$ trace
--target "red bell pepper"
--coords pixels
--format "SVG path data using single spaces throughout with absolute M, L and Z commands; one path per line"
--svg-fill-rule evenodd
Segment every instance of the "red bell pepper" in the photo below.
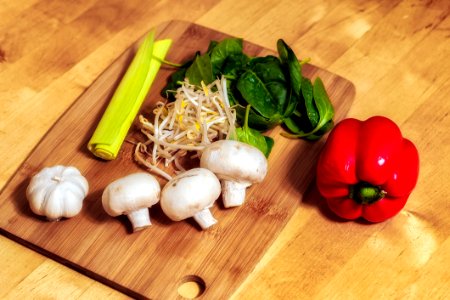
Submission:
M 331 132 L 320 155 L 317 167 L 317 184 L 319 192 L 326 200 L 331 210 L 341 217 L 347 219 L 356 219 L 361 217 L 371 222 L 381 222 L 397 214 L 405 205 L 409 196 L 417 182 L 419 170 L 419 157 L 417 149 L 411 141 L 402 137 L 400 130 L 396 124 L 388 118 L 380 116 L 376 116 L 363 121 L 350 118 L 344 120 L 337 124 Z

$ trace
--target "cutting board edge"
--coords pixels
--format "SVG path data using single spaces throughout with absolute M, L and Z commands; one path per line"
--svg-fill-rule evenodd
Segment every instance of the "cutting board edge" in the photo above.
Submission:
M 88 277 L 107 286 L 135 299 L 148 299 L 145 296 L 113 281 L 103 276 L 81 266 L 69 260 L 30 242 L 14 234 L 7 231 L 0 227 L 0 234 L 5 237 L 41 255 L 45 256 L 45 257 L 63 265 L 80 274 Z

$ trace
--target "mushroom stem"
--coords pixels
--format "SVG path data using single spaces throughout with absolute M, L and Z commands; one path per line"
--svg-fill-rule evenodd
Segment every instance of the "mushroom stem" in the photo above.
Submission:
M 151 225 L 150 219 L 149 210 L 148 208 L 142 208 L 137 210 L 129 212 L 127 215 L 128 218 L 132 224 L 133 230 L 133 232 L 139 231 L 148 227 Z
M 217 223 L 217 221 L 213 216 L 210 211 L 209 208 L 206 208 L 196 213 L 193 217 L 196 222 L 200 225 L 203 230 L 208 228 Z
M 250 184 L 246 182 L 239 182 L 227 180 L 221 180 L 222 192 L 223 205 L 227 208 L 239 206 L 243 204 L 245 200 L 246 189 Z

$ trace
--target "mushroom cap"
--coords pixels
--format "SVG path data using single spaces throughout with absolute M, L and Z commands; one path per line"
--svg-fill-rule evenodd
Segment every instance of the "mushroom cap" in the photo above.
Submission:
M 150 174 L 142 172 L 138 172 L 125 176 L 110 183 L 103 192 L 102 197 L 102 201 L 103 207 L 108 214 L 113 217 L 144 208 L 153 206 L 155 204 L 159 201 L 160 191 L 160 185 L 156 178 Z
M 219 140 L 207 146 L 204 150 L 201 157 L 200 164 L 201 167 L 211 170 L 219 179 L 242 182 L 250 184 L 262 182 L 266 175 L 268 166 L 267 160 L 263 153 L 257 148 L 245 143 L 233 140 Z
M 176 176 L 166 184 L 162 190 L 160 205 L 165 214 L 171 219 L 175 221 L 183 220 L 191 217 L 205 208 L 211 207 L 220 195 L 221 191 L 221 186 L 217 177 L 209 170 L 202 168 L 193 168 Z

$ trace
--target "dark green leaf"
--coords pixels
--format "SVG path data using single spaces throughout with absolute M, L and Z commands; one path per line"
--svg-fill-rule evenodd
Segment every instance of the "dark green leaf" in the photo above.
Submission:
M 184 81 L 186 75 L 186 71 L 188 67 L 192 64 L 193 60 L 188 60 L 176 71 L 170 76 L 166 85 L 161 92 L 162 97 L 167 97 L 170 99 L 174 100 L 174 93 L 179 86 L 179 84 L 177 83 Z
M 300 97 L 294 93 L 293 94 L 292 89 L 290 89 L 290 93 L 288 97 L 286 108 L 285 108 L 283 116 L 285 117 L 289 117 L 295 111 L 300 100 Z
M 318 77 L 317 77 L 312 87 L 312 96 L 314 105 L 317 109 L 318 119 L 316 126 L 311 130 L 311 123 L 308 114 L 306 119 L 304 114 L 300 114 L 300 118 L 294 115 L 289 118 L 284 120 L 284 125 L 289 129 L 293 134 L 285 133 L 283 135 L 287 137 L 298 138 L 305 138 L 310 140 L 314 140 L 320 138 L 325 133 L 331 129 L 333 125 L 334 109 L 324 87 L 322 80 Z M 309 92 L 305 92 L 305 97 L 309 99 L 310 97 Z
M 243 53 L 239 53 L 237 54 L 233 54 L 229 55 L 222 66 L 220 73 L 215 76 L 220 77 L 220 75 L 224 75 L 225 77 L 230 78 L 236 79 L 243 72 L 246 65 L 248 61 L 248 57 L 244 54 Z
M 322 127 L 319 130 L 312 134 L 310 134 L 305 137 L 307 140 L 311 140 L 311 141 L 320 139 L 323 135 L 333 128 L 334 124 L 333 120 L 331 120 L 328 122 Z
M 262 135 L 260 132 L 254 129 L 250 128 L 245 129 L 241 127 L 236 129 L 237 140 L 253 146 L 257 148 L 267 157 L 268 157 L 270 153 L 274 143 L 273 139 L 270 137 Z
M 266 158 L 268 158 L 274 145 L 274 139 L 268 136 L 263 135 L 266 142 L 267 147 L 265 152 L 262 152 L 265 154 Z
M 280 82 L 272 81 L 274 82 L 269 82 L 265 84 L 266 87 L 272 97 L 273 101 L 277 108 L 277 112 L 281 115 L 285 109 L 287 100 L 287 92 L 285 84 Z
M 284 73 L 283 68 L 279 59 L 273 56 L 267 56 L 265 57 L 260 57 L 253 59 L 250 63 L 250 68 L 256 75 L 264 84 L 266 88 L 269 92 L 272 97 L 272 101 L 277 108 L 277 114 L 282 115 L 287 105 L 288 97 L 288 86 L 286 82 L 286 77 Z
M 207 54 L 202 55 L 197 55 L 192 63 L 189 67 L 186 72 L 186 76 L 189 80 L 190 83 L 195 85 L 200 86 L 202 80 L 206 85 L 214 81 L 214 80 L 210 58 Z
M 284 119 L 284 124 L 290 131 L 291 132 L 295 134 L 299 134 L 303 133 L 303 132 L 302 128 L 298 125 L 295 119 L 295 116 L 292 116 Z
M 235 55 L 242 54 L 243 48 L 242 39 L 236 38 L 227 38 L 218 43 L 212 50 L 210 55 L 211 59 L 211 63 L 213 67 L 213 72 L 215 75 L 219 75 L 222 68 L 225 62 L 231 55 Z
M 265 57 L 260 57 L 252 59 L 249 63 L 249 67 L 262 81 L 266 83 L 276 81 L 282 83 L 286 83 L 286 77 L 283 70 L 281 63 L 279 59 L 273 56 L 267 56 Z
M 311 128 L 315 128 L 317 125 L 319 121 L 319 114 L 316 108 L 313 97 L 313 86 L 311 82 L 308 78 L 304 78 L 302 82 L 302 94 L 304 101 L 304 105 L 307 117 L 308 117 L 311 127 Z
M 332 104 L 328 96 L 322 81 L 318 76 L 314 81 L 313 90 L 313 94 L 315 105 L 319 114 L 319 120 L 316 126 L 315 131 L 319 130 L 321 128 L 325 125 L 331 120 L 333 119 L 334 115 L 334 109 Z
M 212 40 L 211 40 L 208 46 L 208 48 L 206 53 L 209 55 L 211 55 L 211 53 L 216 46 L 217 46 L 219 42 Z
M 248 121 L 248 125 L 253 128 L 259 131 L 265 131 L 274 127 L 282 122 L 282 118 L 279 114 L 271 118 L 266 118 L 262 116 L 252 108 L 249 113 Z M 246 108 L 240 105 L 235 106 L 237 118 L 239 124 L 244 124 Z
M 301 66 L 295 54 L 289 46 L 280 38 L 277 42 L 277 49 L 282 63 L 287 66 L 288 72 L 289 70 L 289 75 L 291 87 L 295 94 L 300 95 L 302 81 Z
M 237 84 L 237 88 L 244 99 L 259 113 L 264 117 L 270 118 L 278 114 L 278 108 L 269 91 L 259 77 L 251 70 L 248 70 L 242 74 L 238 80 Z
M 246 109 L 244 124 L 242 127 L 236 129 L 236 135 L 238 140 L 253 146 L 257 148 L 267 157 L 268 157 L 270 153 L 274 143 L 273 139 L 270 137 L 262 135 L 260 132 L 248 126 L 248 119 L 251 106 L 249 104 Z
M 252 57 L 249 62 L 248 67 L 252 69 L 257 64 L 263 63 L 264 64 L 272 62 L 279 63 L 280 63 L 280 59 L 273 55 L 268 55 L 266 56 Z
M 240 101 L 234 96 L 238 96 L 240 95 L 236 92 L 235 91 L 236 89 L 235 84 L 236 86 L 235 80 L 226 79 L 227 89 L 227 93 L 230 106 L 234 106 L 239 105 Z M 244 109 L 245 111 L 245 108 Z
M 173 94 L 174 94 L 178 87 L 178 83 L 179 81 L 183 81 L 185 78 L 186 70 L 185 68 L 181 68 L 173 73 L 168 81 L 168 82 L 161 92 L 162 97 L 167 97 L 171 99 L 173 98 Z

